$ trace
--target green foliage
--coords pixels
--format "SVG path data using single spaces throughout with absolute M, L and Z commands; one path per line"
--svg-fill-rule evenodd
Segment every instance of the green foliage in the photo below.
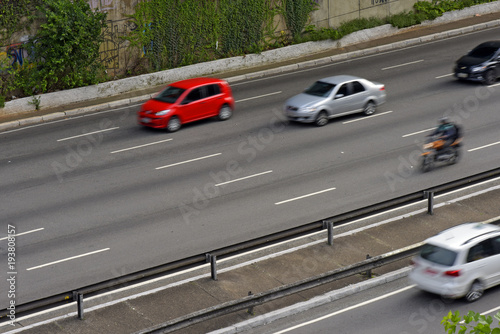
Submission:
M 5 56 L 0 57 L 0 108 L 4 107 L 6 99 L 7 94 L 14 88 L 14 75 L 12 75 L 12 71 L 10 59 Z
M 15 32 L 22 30 L 23 27 L 27 26 L 27 23 L 31 23 L 33 19 L 32 13 L 34 10 L 36 5 L 42 1 L 40 0 L 0 0 L 0 44 L 4 44 L 11 36 Z
M 301 38 L 297 39 L 296 42 L 307 41 L 317 41 L 330 39 L 335 40 L 342 38 L 340 31 L 336 29 L 330 28 L 322 28 L 318 29 L 313 25 L 309 25 L 305 27 L 305 28 Z
M 286 25 L 289 30 L 291 34 L 293 39 L 298 39 L 304 28 L 306 24 L 309 19 L 311 12 L 317 8 L 317 4 L 313 1 L 309 0 L 283 0 L 284 3 L 283 14 Z
M 101 30 L 105 25 L 106 13 L 92 12 L 89 5 L 83 0 L 44 0 L 42 4 L 37 7 L 41 24 L 36 36 L 27 43 L 27 50 L 30 50 L 30 64 L 24 66 L 29 68 L 20 70 L 26 77 L 17 77 L 20 85 L 26 94 L 35 94 L 83 86 L 96 83 L 99 73 L 103 68 L 99 61 L 99 49 L 101 41 Z
M 219 2 L 220 8 L 220 41 L 222 49 L 222 55 L 227 56 L 255 52 L 260 52 L 264 36 L 264 32 L 263 27 L 267 24 L 266 20 L 270 17 L 268 14 L 271 9 L 271 2 L 268 0 L 222 0 Z
M 414 4 L 415 14 L 423 14 L 426 20 L 432 20 L 442 15 L 446 12 L 463 9 L 477 4 L 486 3 L 492 2 L 494 0 L 434 0 L 431 2 L 423 1 L 419 1 Z
M 271 31 L 275 11 L 270 0 L 222 0 L 218 1 L 178 0 L 154 0 L 140 3 L 136 6 L 135 13 L 131 17 L 138 28 L 127 37 L 132 47 L 142 48 L 152 67 L 156 70 L 161 70 L 209 60 L 224 57 L 260 51 L 265 43 L 265 34 Z
M 495 0 L 440 0 L 416 2 L 412 11 L 392 16 L 385 19 L 359 19 L 344 23 L 336 28 L 317 28 L 312 25 L 306 26 L 312 11 L 316 9 L 316 0 L 148 0 L 139 2 L 131 16 L 137 27 L 126 39 L 130 41 L 130 46 L 142 51 L 144 55 L 132 70 L 128 70 L 129 75 L 167 69 L 221 58 L 252 53 L 296 43 L 329 39 L 339 39 L 350 33 L 388 23 L 399 28 L 411 26 L 438 17 L 445 12 Z M 37 19 L 40 24 L 36 36 L 23 47 L 29 54 L 23 66 L 16 64 L 11 68 L 12 61 L 0 53 L 0 94 L 5 102 L 11 95 L 32 96 L 41 93 L 93 84 L 106 80 L 104 68 L 100 61 L 98 50 L 102 40 L 101 29 L 105 26 L 106 14 L 91 11 L 87 0 L 0 0 L 0 41 L 11 36 L 12 32 L 20 31 L 27 23 Z M 287 29 L 277 32 L 277 15 L 284 19 Z
M 463 334 L 467 333 L 474 334 L 500 334 L 500 327 L 494 327 L 492 316 L 485 316 L 470 310 L 468 314 L 461 317 L 459 311 L 453 313 L 450 311 L 447 316 L 445 316 L 441 322 L 447 334 L 452 334 L 456 333 Z M 498 325 L 500 325 L 500 311 L 493 317 L 499 322 Z
M 341 37 L 352 33 L 360 30 L 373 28 L 381 25 L 386 24 L 386 21 L 384 20 L 372 17 L 373 18 L 365 19 L 366 18 L 357 19 L 340 24 L 342 25 L 338 28 Z
M 414 25 L 418 25 L 429 18 L 424 14 L 422 13 L 408 12 L 407 13 L 403 13 L 395 15 L 392 16 L 387 19 L 387 22 L 391 24 L 393 26 L 399 28 L 409 27 Z
M 199 61 L 204 61 L 209 58 L 205 48 L 208 43 L 215 46 L 216 40 L 214 29 L 210 30 L 210 27 L 214 28 L 215 23 L 214 15 L 216 7 L 214 2 L 210 1 L 200 2 L 196 1 L 162 0 L 152 0 L 152 1 L 139 3 L 136 8 L 135 14 L 131 16 L 138 28 L 127 37 L 133 46 L 142 48 L 154 69 L 159 70 L 176 67 Z
M 37 111 L 40 110 L 41 96 L 32 96 L 31 102 L 30 100 L 28 103 L 33 105 Z

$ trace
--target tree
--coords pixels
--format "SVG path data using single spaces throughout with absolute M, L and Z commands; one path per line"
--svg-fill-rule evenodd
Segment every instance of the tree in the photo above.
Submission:
M 68 89 L 98 83 L 98 76 L 102 73 L 103 67 L 99 60 L 99 48 L 102 41 L 102 28 L 106 26 L 106 13 L 93 12 L 85 0 L 44 0 L 37 8 L 40 27 L 27 45 L 30 62 L 29 66 L 19 69 L 17 77 L 19 88 L 23 90 L 26 95 L 38 94 L 57 90 Z
M 447 334 L 452 334 L 456 333 L 463 334 L 467 333 L 472 334 L 500 334 L 500 327 L 491 327 L 493 322 L 493 318 L 491 316 L 487 316 L 471 311 L 466 315 L 464 315 L 462 320 L 462 318 L 457 310 L 454 314 L 450 311 L 447 316 L 445 316 L 441 322 L 445 329 Z M 500 325 L 500 312 L 493 316 L 499 322 L 498 325 Z

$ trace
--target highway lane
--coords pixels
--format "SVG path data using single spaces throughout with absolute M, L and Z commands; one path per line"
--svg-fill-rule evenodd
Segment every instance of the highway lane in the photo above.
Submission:
M 444 333 L 444 328 L 441 324 L 441 320 L 450 312 L 458 311 L 463 315 L 470 311 L 474 311 L 492 316 L 500 310 L 500 288 L 494 288 L 487 291 L 483 298 L 474 303 L 468 303 L 463 300 L 447 300 L 431 294 L 424 292 L 409 284 L 406 278 L 404 278 L 373 288 L 316 308 L 309 310 L 243 333 L 264 334 L 333 333 L 337 334 L 350 333 L 383 333 L 406 334 L 433 333 Z
M 19 281 L 23 288 L 19 294 L 19 301 L 23 302 L 138 270 L 344 212 L 499 166 L 498 144 L 465 153 L 462 163 L 425 174 L 416 173 L 416 157 L 425 135 L 441 115 L 448 112 L 465 126 L 466 134 L 465 150 L 479 148 L 499 141 L 498 86 L 488 88 L 481 85 L 457 82 L 447 75 L 454 60 L 480 39 L 494 39 L 499 29 L 492 30 L 393 52 L 341 62 L 337 64 L 232 84 L 237 106 L 234 118 L 225 123 L 210 120 L 187 126 L 173 134 L 141 128 L 136 125 L 134 106 L 0 134 L 2 143 L 1 220 L 16 225 L 19 232 L 37 231 L 18 237 Z M 289 124 L 281 115 L 282 102 L 320 77 L 348 73 L 386 83 L 389 101 L 371 118 L 356 115 L 334 120 L 323 129 L 301 124 Z M 6 296 L 0 296 L 0 308 L 6 301 Z M 5 273 L 0 271 L 0 280 L 4 283 Z M 0 240 L 3 253 L 5 241 Z

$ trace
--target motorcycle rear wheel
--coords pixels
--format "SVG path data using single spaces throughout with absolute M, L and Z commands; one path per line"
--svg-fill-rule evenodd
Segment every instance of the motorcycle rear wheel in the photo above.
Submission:
M 428 172 L 432 170 L 434 166 L 434 159 L 432 155 L 430 154 L 422 157 L 421 170 L 423 173 Z

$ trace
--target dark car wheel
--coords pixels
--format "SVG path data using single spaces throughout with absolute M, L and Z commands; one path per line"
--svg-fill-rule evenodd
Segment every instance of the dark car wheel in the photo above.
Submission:
M 483 296 L 484 292 L 484 288 L 482 284 L 478 281 L 474 281 L 476 282 L 473 282 L 470 289 L 467 293 L 465 297 L 466 301 L 468 302 L 472 302 L 476 301 Z
M 218 118 L 221 122 L 222 121 L 226 120 L 232 117 L 232 110 L 229 106 L 229 105 L 226 104 L 222 106 L 219 111 Z
M 321 127 L 321 126 L 325 126 L 328 122 L 328 117 L 326 112 L 325 111 L 321 111 L 318 115 L 315 121 L 316 126 Z
M 495 83 L 496 81 L 496 76 L 493 70 L 489 69 L 491 70 L 486 71 L 484 75 L 484 84 L 489 85 L 491 85 Z
M 170 132 L 174 132 L 180 129 L 181 125 L 181 123 L 180 119 L 176 116 L 172 116 L 169 121 L 167 125 L 167 130 Z
M 376 110 L 376 106 L 374 102 L 370 101 L 365 105 L 365 106 L 363 110 L 364 115 L 370 115 L 374 114 Z

